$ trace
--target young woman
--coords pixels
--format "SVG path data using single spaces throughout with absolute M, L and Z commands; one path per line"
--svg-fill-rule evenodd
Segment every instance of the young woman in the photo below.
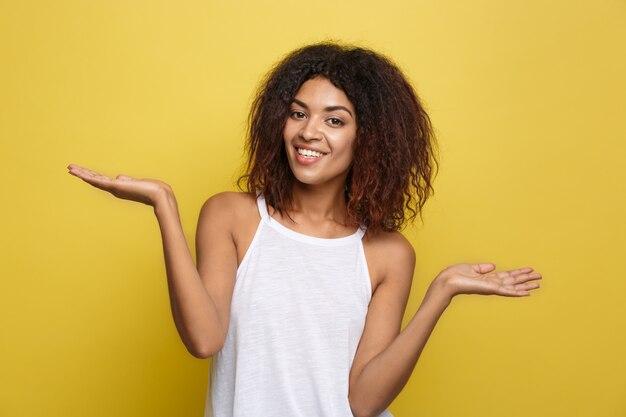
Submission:
M 245 192 L 222 192 L 207 199 L 200 212 L 196 238 L 197 268 L 185 241 L 172 188 L 162 181 L 119 175 L 113 179 L 72 163 L 70 173 L 113 195 L 153 206 L 162 234 L 172 314 L 182 341 L 193 356 L 213 359 L 205 414 L 217 417 L 273 416 L 332 417 L 392 416 L 386 408 L 403 389 L 439 317 L 457 294 L 493 294 L 513 297 L 528 296 L 542 276 L 529 267 L 495 273 L 494 263 L 459 264 L 443 269 L 432 282 L 419 309 L 402 332 L 401 325 L 412 282 L 416 253 L 399 231 L 408 219 L 413 221 L 432 192 L 431 180 L 437 161 L 433 151 L 435 143 L 428 117 L 413 89 L 396 65 L 380 54 L 368 49 L 326 42 L 303 47 L 288 55 L 268 73 L 258 92 L 250 113 L 247 148 L 249 157 L 247 173 L 239 181 L 245 183 Z

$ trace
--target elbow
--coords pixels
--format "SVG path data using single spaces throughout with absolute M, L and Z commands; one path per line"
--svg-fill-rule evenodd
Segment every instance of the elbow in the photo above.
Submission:
M 378 415 L 370 413 L 366 412 L 361 412 L 354 409 L 352 409 L 352 413 L 354 417 L 375 417 Z
M 225 331 L 220 334 L 216 334 L 212 332 L 201 337 L 197 337 L 189 343 L 187 347 L 189 352 L 195 357 L 201 359 L 206 359 L 215 355 L 221 351 L 225 343 L 226 335 Z
M 358 403 L 349 398 L 349 402 L 352 413 L 354 417 L 376 417 L 379 415 L 374 412 L 373 411 L 368 409 L 361 404 Z
M 211 344 L 206 344 L 192 348 L 188 348 L 189 353 L 193 356 L 199 359 L 206 359 L 211 357 L 215 355 L 220 352 L 223 347 L 223 343 L 213 343 Z

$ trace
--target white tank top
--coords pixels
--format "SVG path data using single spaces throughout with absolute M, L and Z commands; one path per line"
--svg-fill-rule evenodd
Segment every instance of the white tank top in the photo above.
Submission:
M 269 216 L 264 198 L 260 194 L 257 199 L 261 220 L 251 243 L 237 271 L 232 301 L 229 326 L 222 350 L 213 356 L 204 417 L 353 417 L 348 401 L 349 373 L 363 331 L 371 295 L 371 285 L 362 243 L 364 227 L 347 237 L 330 239 L 313 237 L 291 230 Z M 386 409 L 379 417 L 394 417 Z

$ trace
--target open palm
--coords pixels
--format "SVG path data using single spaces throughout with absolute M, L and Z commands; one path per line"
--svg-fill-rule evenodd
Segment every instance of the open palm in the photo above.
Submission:
M 80 178 L 95 187 L 109 192 L 119 198 L 140 202 L 149 205 L 154 206 L 160 194 L 165 190 L 171 190 L 170 186 L 164 182 L 157 179 L 151 179 L 145 178 L 139 179 L 124 175 L 119 175 L 115 178 L 111 178 L 75 164 L 68 165 L 69 173 Z
M 463 263 L 450 266 L 442 271 L 437 278 L 443 281 L 446 287 L 451 292 L 451 296 L 462 294 L 475 294 L 508 296 L 513 297 L 526 296 L 530 295 L 531 290 L 539 288 L 539 283 L 536 281 L 541 279 L 541 274 L 533 272 L 533 268 L 528 267 L 519 269 L 495 272 L 496 265 L 489 263 L 473 264 Z

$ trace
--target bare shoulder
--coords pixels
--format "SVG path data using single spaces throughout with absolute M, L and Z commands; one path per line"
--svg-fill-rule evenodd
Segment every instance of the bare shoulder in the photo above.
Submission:
M 224 191 L 215 194 L 211 196 L 205 201 L 204 205 L 209 205 L 223 209 L 235 209 L 240 208 L 246 204 L 251 205 L 255 205 L 255 197 L 250 193 L 246 192 Z
M 386 278 L 391 277 L 397 279 L 412 279 L 413 270 L 415 265 L 415 251 L 412 245 L 404 235 L 396 230 L 391 232 L 380 232 L 373 234 L 367 232 L 363 240 L 364 249 L 370 272 L 373 276 L 373 280 L 378 284 L 382 283 Z
M 390 232 L 381 232 L 374 234 L 366 233 L 364 240 L 364 244 L 372 247 L 377 253 L 381 252 L 387 256 L 392 256 L 395 260 L 399 257 L 410 257 L 415 255 L 414 248 L 405 236 L 398 231 L 394 231 Z
M 218 230 L 222 240 L 228 238 L 235 247 L 237 266 L 240 264 L 252 240 L 260 221 L 260 215 L 257 207 L 255 194 L 244 192 L 232 192 L 228 191 L 218 193 L 207 199 L 202 207 L 198 222 L 198 233 L 209 234 Z
M 200 218 L 207 216 L 229 225 L 235 225 L 243 219 L 249 218 L 251 213 L 256 212 L 256 200 L 252 193 L 225 191 L 214 194 L 205 201 L 200 212 Z

